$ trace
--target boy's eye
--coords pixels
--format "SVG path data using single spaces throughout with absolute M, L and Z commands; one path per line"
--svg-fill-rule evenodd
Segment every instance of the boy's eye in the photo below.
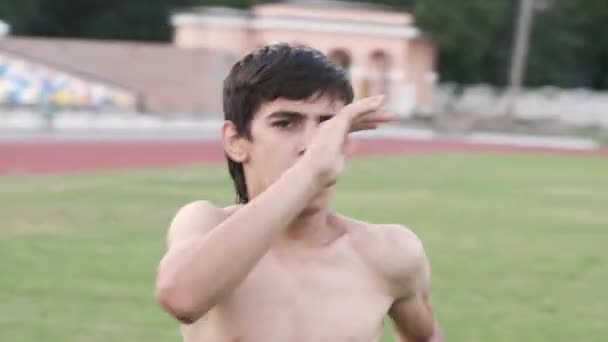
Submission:
M 321 123 L 325 121 L 329 120 L 334 117 L 332 116 L 334 115 L 322 115 L 324 116 L 320 116 L 319 121 L 319 123 Z
M 294 121 L 285 120 L 281 120 L 279 121 L 275 121 L 273 124 L 273 126 L 281 128 L 289 128 L 293 126 L 294 125 Z

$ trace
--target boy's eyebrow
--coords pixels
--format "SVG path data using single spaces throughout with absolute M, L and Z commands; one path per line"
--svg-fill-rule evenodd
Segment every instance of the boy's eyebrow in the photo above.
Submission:
M 268 119 L 285 118 L 289 118 L 293 119 L 297 118 L 301 118 L 305 116 L 306 115 L 300 112 L 287 110 L 279 110 L 272 113 L 267 116 Z M 332 112 L 328 112 L 326 113 L 322 113 L 318 115 L 319 118 L 323 120 L 331 119 L 332 117 L 336 115 L 336 114 Z
M 297 118 L 305 116 L 303 115 L 305 114 L 299 112 L 286 110 L 278 110 L 268 115 L 267 118 L 271 119 L 274 118 Z

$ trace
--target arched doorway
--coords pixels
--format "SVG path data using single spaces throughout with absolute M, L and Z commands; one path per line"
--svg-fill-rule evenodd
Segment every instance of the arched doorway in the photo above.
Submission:
M 389 56 L 383 50 L 374 50 L 369 57 L 368 69 L 369 89 L 369 95 L 384 94 L 389 95 L 390 87 L 390 83 L 391 61 Z
M 351 64 L 352 63 L 350 55 L 346 50 L 342 49 L 335 49 L 331 51 L 328 55 L 330 59 L 331 60 L 338 65 L 339 65 L 348 72 L 350 70 Z

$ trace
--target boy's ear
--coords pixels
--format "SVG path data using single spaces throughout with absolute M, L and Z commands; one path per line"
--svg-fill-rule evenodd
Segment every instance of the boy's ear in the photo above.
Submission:
M 239 135 L 236 127 L 233 122 L 227 120 L 223 122 L 222 133 L 222 142 L 224 150 L 229 157 L 231 159 L 236 162 L 242 163 L 246 162 L 249 158 L 247 149 L 246 138 Z

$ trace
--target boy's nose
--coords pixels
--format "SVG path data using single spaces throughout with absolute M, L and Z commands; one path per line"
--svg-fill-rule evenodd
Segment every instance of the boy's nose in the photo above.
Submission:
M 312 124 L 307 124 L 305 128 L 302 133 L 299 144 L 298 153 L 299 156 L 303 155 L 314 137 L 319 126 L 314 124 L 310 123 Z

